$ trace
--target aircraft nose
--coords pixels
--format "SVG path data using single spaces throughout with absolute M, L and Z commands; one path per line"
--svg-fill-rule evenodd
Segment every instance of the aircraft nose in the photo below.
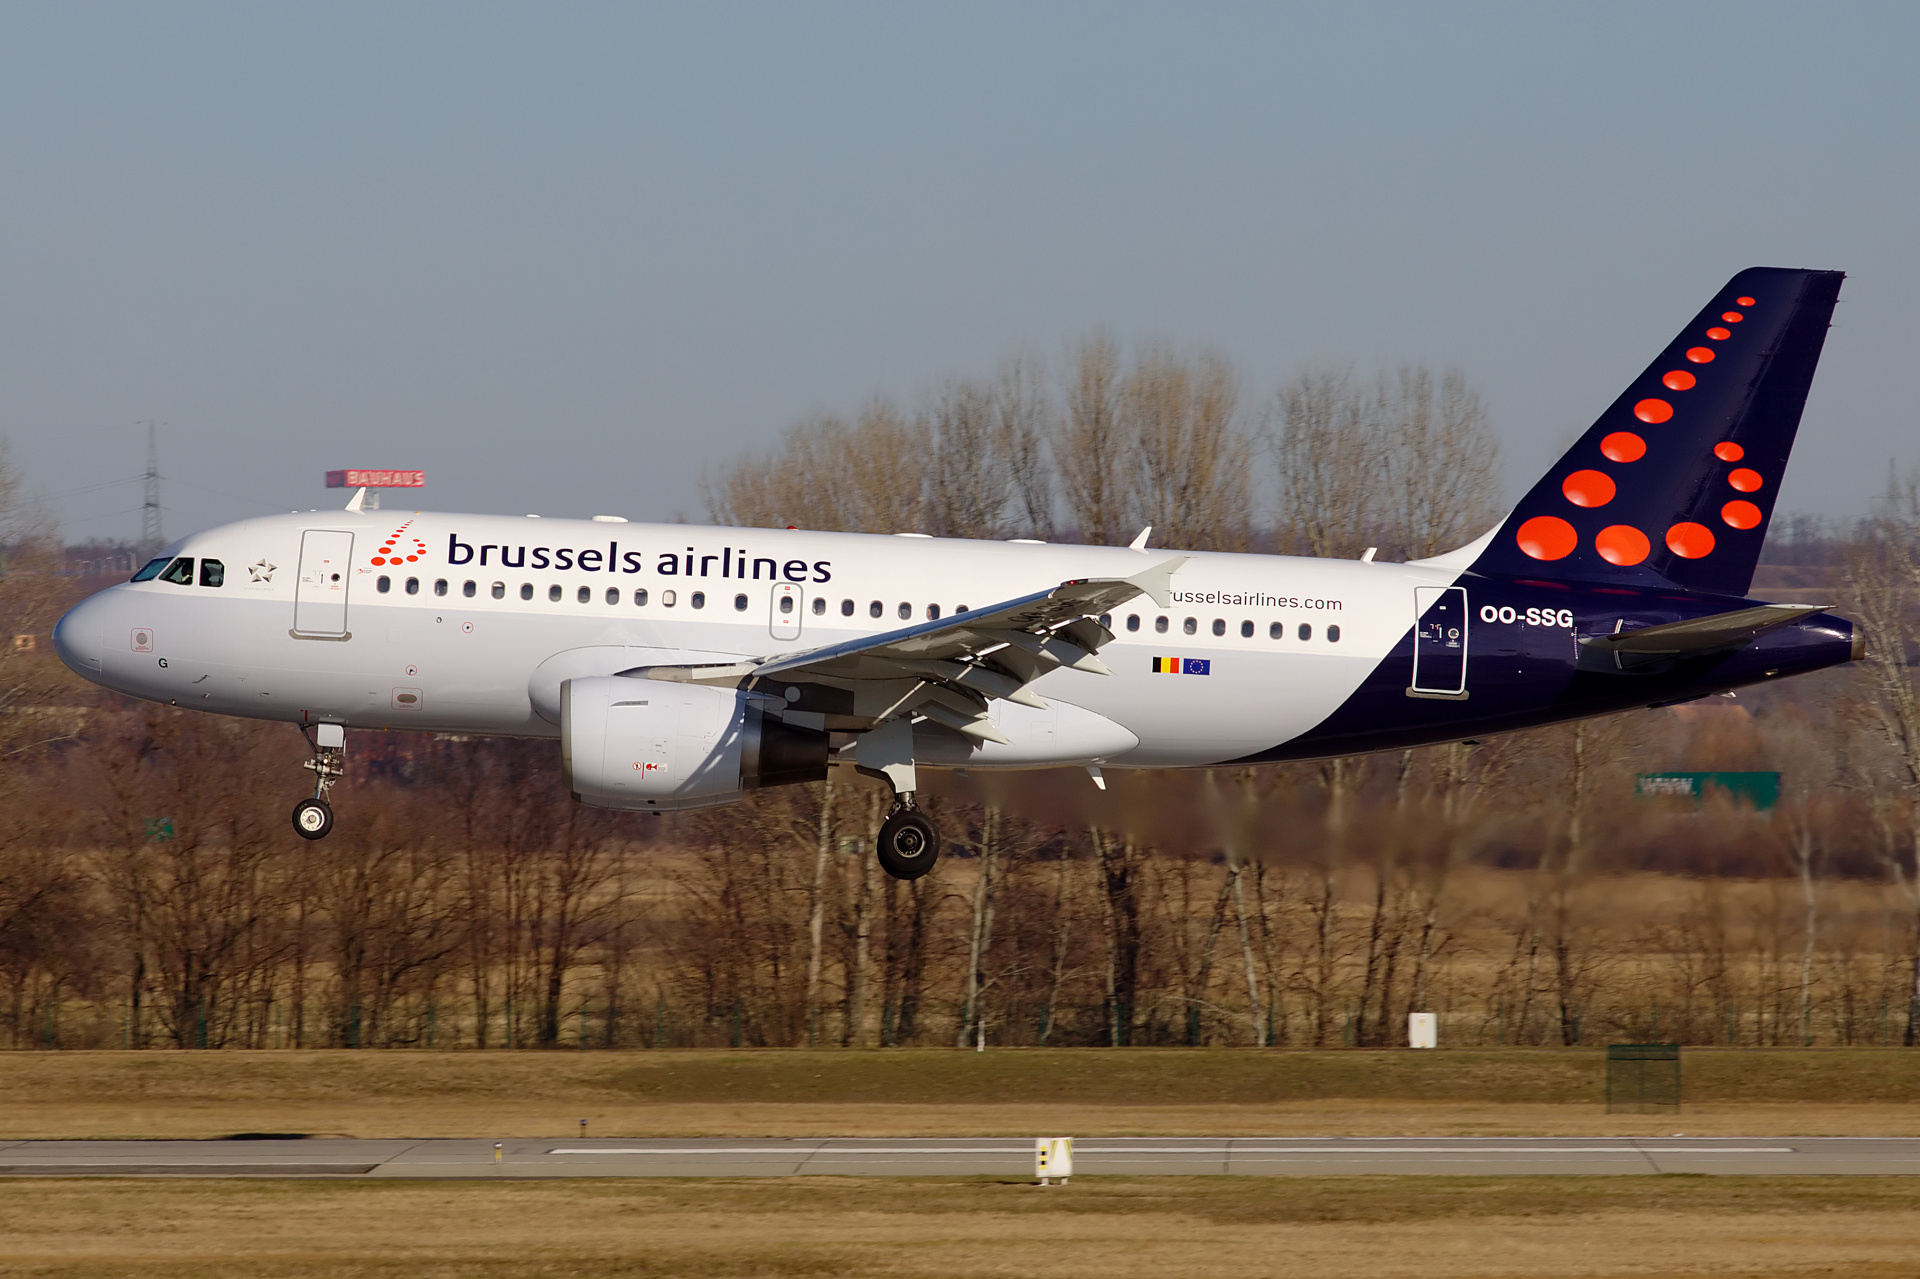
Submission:
M 102 671 L 102 618 L 105 607 L 100 596 L 94 596 L 73 607 L 57 623 L 53 632 L 53 642 L 60 659 L 76 673 L 91 680 L 98 680 Z

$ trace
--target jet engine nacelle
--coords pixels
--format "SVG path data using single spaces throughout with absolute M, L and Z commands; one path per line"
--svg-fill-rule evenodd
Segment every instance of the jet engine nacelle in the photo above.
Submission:
M 747 789 L 820 780 L 827 776 L 827 734 L 795 727 L 764 715 L 760 701 L 736 690 L 629 677 L 603 676 L 569 679 L 560 688 L 562 766 L 576 800 L 596 807 L 657 812 L 720 805 L 738 800 Z

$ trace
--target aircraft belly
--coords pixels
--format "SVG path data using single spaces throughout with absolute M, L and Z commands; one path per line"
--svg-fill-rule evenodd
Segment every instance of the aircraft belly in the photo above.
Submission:
M 1143 647 L 1138 655 L 1110 647 L 1102 652 L 1116 674 L 1105 678 L 1061 671 L 1035 684 L 1042 697 L 1063 697 L 1126 726 L 1140 741 L 1136 749 L 1109 758 L 1116 767 L 1190 767 L 1226 762 L 1295 738 L 1326 719 L 1362 685 L 1377 665 L 1377 658 L 1365 653 L 1215 651 L 1204 658 L 1208 673 L 1154 673 Z

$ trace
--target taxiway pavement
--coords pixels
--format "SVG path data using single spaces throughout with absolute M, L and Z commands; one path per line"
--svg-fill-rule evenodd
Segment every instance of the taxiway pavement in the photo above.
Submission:
M 1031 1177 L 1034 1145 L 1032 1138 L 790 1139 L 510 1139 L 384 1140 L 272 1138 L 189 1141 L 0 1141 L 0 1176 L 100 1176 L 394 1178 L 733 1177 L 817 1175 Z M 1566 1175 L 1678 1173 L 1752 1175 L 1912 1175 L 1920 1172 L 1920 1138 L 1335 1138 L 1210 1137 L 1206 1138 L 1076 1138 L 1075 1175 Z

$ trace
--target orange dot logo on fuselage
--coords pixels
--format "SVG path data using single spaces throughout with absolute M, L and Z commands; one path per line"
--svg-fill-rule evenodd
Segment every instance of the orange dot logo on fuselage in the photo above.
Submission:
M 416 562 L 427 554 L 427 547 L 421 539 L 408 535 L 407 531 L 414 521 L 409 520 L 391 533 L 371 559 L 372 565 L 383 566 Z M 405 543 L 411 542 L 412 551 L 405 549 Z

